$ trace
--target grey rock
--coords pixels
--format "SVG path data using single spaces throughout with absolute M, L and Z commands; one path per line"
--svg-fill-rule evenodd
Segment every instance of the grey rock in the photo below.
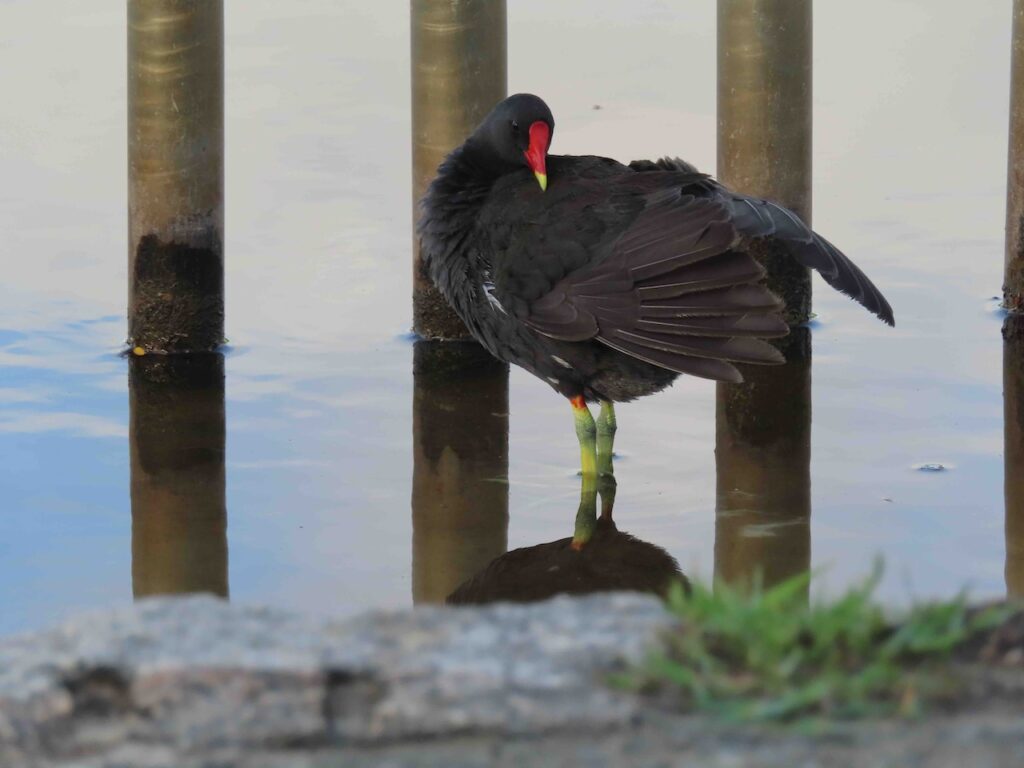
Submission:
M 814 736 L 783 729 L 732 727 L 668 711 L 605 685 L 608 673 L 641 658 L 672 621 L 655 599 L 632 594 L 559 599 L 532 605 L 442 608 L 371 614 L 346 621 L 314 621 L 286 612 L 235 605 L 205 597 L 145 600 L 132 608 L 78 618 L 52 631 L 0 640 L 0 768 L 326 768 L 330 766 L 410 768 L 566 768 L 739 768 L 940 768 L 1021 766 L 1024 753 L 1024 669 L 979 669 L 971 708 L 915 722 L 869 722 L 837 726 Z
M 12 765 L 30 755 L 56 759 L 78 755 L 123 755 L 141 743 L 169 748 L 177 755 L 228 748 L 298 749 L 337 744 L 376 744 L 421 737 L 438 738 L 462 734 L 530 735 L 568 729 L 596 730 L 626 725 L 638 715 L 638 701 L 603 685 L 600 678 L 616 665 L 638 660 L 670 621 L 656 599 L 622 594 L 578 599 L 562 598 L 530 606 L 497 605 L 474 609 L 434 608 L 368 615 L 344 622 L 316 622 L 287 612 L 234 605 L 209 597 L 150 599 L 124 610 L 84 616 L 53 631 L 0 640 L 0 765 Z M 145 759 L 160 762 L 160 751 L 153 751 Z

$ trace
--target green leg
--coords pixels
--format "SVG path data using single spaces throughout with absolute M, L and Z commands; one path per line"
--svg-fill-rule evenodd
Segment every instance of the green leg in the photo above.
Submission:
M 571 546 L 575 550 L 580 551 L 592 537 L 597 525 L 596 499 L 597 495 L 597 482 L 596 475 L 592 473 L 588 474 L 584 473 L 582 478 L 580 502 L 575 521 L 573 538 Z
M 598 473 L 603 476 L 613 476 L 613 450 L 614 438 L 617 428 L 617 422 L 613 403 L 609 401 L 601 401 L 600 413 L 596 423 L 596 444 Z
M 614 476 L 610 474 L 600 475 L 598 482 L 598 489 L 601 499 L 601 519 L 611 521 L 613 510 L 617 488 L 617 482 Z
M 588 476 L 595 477 L 597 468 L 596 427 L 595 422 L 583 397 L 579 396 L 571 400 L 574 413 L 575 426 L 581 453 L 581 468 L 584 479 Z

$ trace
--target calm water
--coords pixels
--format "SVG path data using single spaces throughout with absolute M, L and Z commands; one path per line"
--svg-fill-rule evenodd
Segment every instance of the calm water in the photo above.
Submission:
M 571 536 L 579 499 L 578 456 L 568 407 L 546 385 L 515 369 L 508 379 L 488 367 L 445 377 L 412 370 L 435 353 L 409 339 L 410 181 L 407 4 L 321 1 L 229 3 L 227 61 L 227 265 L 229 350 L 221 394 L 217 359 L 172 372 L 132 362 L 117 357 L 125 333 L 126 249 L 124 4 L 3 0 L 0 4 L 0 70 L 6 73 L 0 131 L 0 439 L 0 633 L 38 627 L 74 611 L 168 588 L 228 589 L 232 599 L 338 614 L 438 599 L 506 549 L 530 546 Z M 1010 11 L 1001 0 L 962 4 L 874 1 L 816 8 L 814 224 L 863 266 L 895 307 L 898 328 L 891 331 L 816 280 L 810 466 L 800 462 L 803 436 L 784 442 L 761 494 L 737 496 L 735 483 L 754 472 L 742 445 L 716 455 L 715 386 L 695 379 L 619 411 L 616 520 L 620 529 L 668 551 L 691 579 L 811 566 L 820 570 L 811 592 L 827 594 L 863 576 L 879 554 L 889 566 L 880 593 L 891 604 L 968 588 L 979 597 L 1006 594 L 1007 544 L 1021 551 L 1020 523 L 1005 528 L 1001 316 L 993 298 L 1001 288 Z M 632 2 L 510 3 L 510 90 L 533 90 L 549 100 L 559 124 L 554 151 L 634 158 L 678 153 L 708 171 L 714 168 L 714 5 Z M 799 360 L 791 370 L 795 397 L 810 373 Z M 941 473 L 914 469 L 928 462 L 945 465 Z

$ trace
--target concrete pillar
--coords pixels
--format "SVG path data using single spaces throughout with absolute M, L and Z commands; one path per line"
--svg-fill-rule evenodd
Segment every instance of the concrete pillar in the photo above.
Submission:
M 465 139 L 493 107 L 507 95 L 506 0 L 411 0 L 412 153 L 413 157 L 412 197 L 414 223 L 419 217 L 418 203 L 444 157 Z M 456 339 L 469 338 L 465 327 L 433 285 L 425 271 L 416 240 L 413 251 L 413 297 L 414 329 L 420 336 L 430 339 Z
M 778 201 L 796 212 L 809 226 L 811 222 L 812 78 L 812 0 L 718 0 L 718 86 L 717 173 L 719 180 L 738 191 Z M 796 325 L 808 320 L 811 309 L 810 271 L 787 256 L 778 257 L 773 248 L 762 248 L 756 255 L 769 267 L 769 285 L 785 300 L 789 324 Z
M 209 352 L 224 341 L 223 206 L 223 93 L 224 41 L 222 0 L 128 0 L 129 291 L 129 343 L 141 352 Z
M 1012 312 L 1024 311 L 1024 0 L 1013 0 L 1010 113 L 1008 167 L 1006 229 L 1006 239 L 1004 269 L 1004 305 Z
M 717 578 L 742 584 L 760 571 L 768 585 L 810 567 L 811 339 L 806 328 L 794 327 L 790 336 L 776 343 L 789 360 L 783 367 L 743 366 L 745 383 L 717 385 L 716 461 L 718 480 L 715 557 Z M 718 178 L 735 190 L 781 202 L 811 224 L 812 76 L 812 0 L 718 0 Z M 768 286 L 786 301 L 786 321 L 793 327 L 808 321 L 811 311 L 810 271 L 772 245 L 761 243 L 753 251 L 768 269 Z

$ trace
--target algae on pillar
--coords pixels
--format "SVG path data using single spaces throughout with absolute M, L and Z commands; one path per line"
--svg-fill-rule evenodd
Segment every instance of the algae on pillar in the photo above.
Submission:
M 506 0 L 411 0 L 412 153 L 413 157 L 412 197 L 414 222 L 419 218 L 418 203 L 444 157 L 464 140 L 494 106 L 507 95 Z M 413 298 L 414 330 L 423 338 L 438 339 L 468 338 L 468 332 L 426 275 L 416 241 L 413 254 Z
M 129 293 L 129 344 L 143 352 L 204 352 L 214 350 L 224 342 L 223 205 L 223 0 L 128 0 Z

